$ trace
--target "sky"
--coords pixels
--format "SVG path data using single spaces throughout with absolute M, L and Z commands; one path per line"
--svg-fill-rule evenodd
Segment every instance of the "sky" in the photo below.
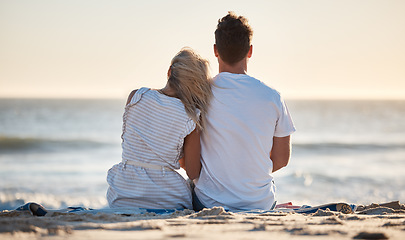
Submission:
M 67 1 L 53 0 L 0 0 L 0 98 L 126 98 L 130 91 L 142 87 L 161 88 L 165 86 L 167 69 L 173 56 L 184 46 L 192 47 L 210 61 L 212 76 L 218 74 L 218 63 L 213 53 L 214 33 L 218 19 L 232 11 L 247 17 L 254 31 L 253 40 L 253 55 L 248 64 L 248 74 L 259 79 L 279 91 L 287 99 L 405 99 L 405 0 L 318 0 L 210 1 L 114 0 L 71 0 Z

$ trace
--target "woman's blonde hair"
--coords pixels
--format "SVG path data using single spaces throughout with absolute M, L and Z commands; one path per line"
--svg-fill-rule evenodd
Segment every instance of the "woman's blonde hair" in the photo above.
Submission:
M 196 123 L 197 127 L 201 130 L 203 129 L 209 103 L 212 95 L 211 88 L 211 80 L 209 70 L 209 62 L 198 54 L 191 48 L 184 48 L 172 59 L 170 68 L 171 72 L 168 81 L 169 85 L 176 93 L 179 99 L 183 102 L 186 111 L 190 118 Z M 200 120 L 197 115 L 198 108 L 200 111 Z

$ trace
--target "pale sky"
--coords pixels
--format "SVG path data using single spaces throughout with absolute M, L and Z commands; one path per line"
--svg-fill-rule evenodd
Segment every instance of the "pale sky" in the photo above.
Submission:
M 212 75 L 218 74 L 218 65 L 212 51 L 217 20 L 230 10 L 247 17 L 254 30 L 253 43 L 254 52 L 248 67 L 248 73 L 280 91 L 285 98 L 294 98 L 405 99 L 405 0 L 336 0 L 236 1 L 183 1 L 77 0 L 62 1 L 56 0 L 0 0 L 0 97 L 125 98 L 132 89 L 143 87 L 162 88 L 166 82 L 166 73 L 172 57 L 184 46 L 192 47 L 211 62 Z

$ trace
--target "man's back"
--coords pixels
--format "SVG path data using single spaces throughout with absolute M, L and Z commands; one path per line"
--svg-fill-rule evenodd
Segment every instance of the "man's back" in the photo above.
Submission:
M 214 77 L 213 98 L 208 113 L 206 126 L 201 139 L 201 157 L 202 167 L 200 176 L 196 183 L 195 191 L 199 199 L 206 207 L 223 206 L 233 210 L 258 209 L 270 209 L 274 202 L 275 192 L 272 174 L 273 164 L 269 157 L 273 142 L 273 136 L 280 137 L 288 136 L 295 130 L 287 109 L 278 92 L 259 81 L 244 74 L 235 74 L 223 72 Z

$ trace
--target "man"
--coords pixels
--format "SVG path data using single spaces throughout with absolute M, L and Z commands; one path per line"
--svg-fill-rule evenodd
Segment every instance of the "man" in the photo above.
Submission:
M 291 149 L 290 136 L 295 130 L 293 123 L 286 106 L 278 92 L 256 79 L 247 75 L 247 66 L 248 60 L 252 55 L 252 48 L 251 41 L 253 32 L 246 19 L 242 16 L 237 16 L 232 12 L 219 20 L 215 34 L 214 52 L 219 61 L 219 74 L 214 78 L 213 97 L 208 110 L 206 125 L 201 137 L 201 159 L 202 167 L 199 179 L 195 179 L 194 206 L 197 211 L 204 207 L 222 206 L 230 210 L 240 210 L 259 209 L 268 210 L 273 208 L 275 204 L 275 188 L 272 173 L 287 165 L 289 161 Z

